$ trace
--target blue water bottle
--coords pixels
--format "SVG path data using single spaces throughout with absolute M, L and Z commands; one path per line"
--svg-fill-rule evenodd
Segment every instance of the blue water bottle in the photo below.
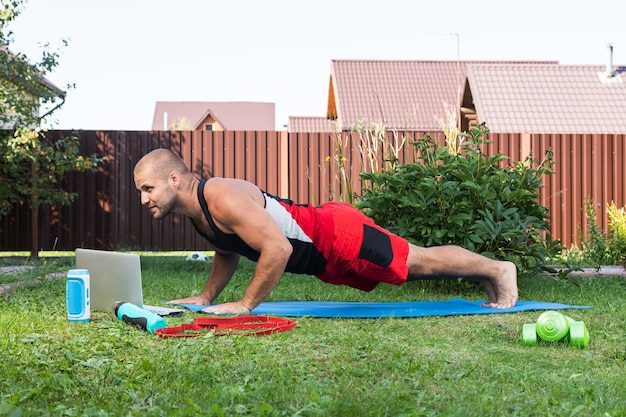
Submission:
M 90 277 L 88 269 L 73 269 L 68 271 L 66 282 L 66 304 L 68 317 L 69 321 L 76 322 L 88 322 L 90 319 Z
M 129 302 L 118 302 L 114 304 L 114 314 L 121 320 L 127 323 L 135 325 L 146 331 L 153 335 L 155 330 L 166 327 L 166 320 L 162 317 L 156 314 Z

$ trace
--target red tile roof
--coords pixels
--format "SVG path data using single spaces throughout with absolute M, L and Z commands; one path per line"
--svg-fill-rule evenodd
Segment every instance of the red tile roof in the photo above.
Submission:
M 484 122 L 492 132 L 549 133 L 612 133 L 621 134 L 626 133 L 626 67 L 617 67 L 613 77 L 607 77 L 605 66 L 571 66 L 503 65 L 471 65 L 468 69 L 468 81 L 479 121 Z
M 557 64 L 557 61 L 522 61 L 518 62 L 502 61 L 448 61 L 332 60 L 331 65 L 331 76 L 327 117 L 335 116 L 344 130 L 356 126 L 362 118 L 367 127 L 369 123 L 385 120 L 388 128 L 412 130 L 440 130 L 438 119 L 443 119 L 445 115 L 444 102 L 454 107 L 459 101 L 465 81 L 468 65 L 480 63 Z
M 289 115 L 288 128 L 288 132 L 298 133 L 313 132 L 313 133 L 320 132 L 334 132 L 333 122 L 325 117 L 290 116 Z
M 166 130 L 164 124 L 164 114 L 167 113 L 167 120 L 168 128 L 173 124 L 184 120 L 189 126 L 189 130 L 203 129 L 202 124 L 210 115 L 226 130 L 237 131 L 275 131 L 275 103 L 247 102 L 156 102 L 152 126 L 152 130 Z

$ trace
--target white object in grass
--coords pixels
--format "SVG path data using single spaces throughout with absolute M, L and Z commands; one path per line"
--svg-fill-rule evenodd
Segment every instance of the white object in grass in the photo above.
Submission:
M 208 259 L 206 255 L 200 252 L 193 252 L 187 256 L 186 260 L 191 261 L 207 261 Z

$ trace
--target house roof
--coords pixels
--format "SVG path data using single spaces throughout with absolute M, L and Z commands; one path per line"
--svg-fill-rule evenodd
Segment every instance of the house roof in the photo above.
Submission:
M 37 82 L 43 86 L 57 97 L 61 98 L 65 98 L 65 92 L 46 78 L 43 73 L 35 66 L 26 61 L 25 57 L 14 53 L 8 49 L 0 45 L 0 53 L 2 56 L 1 62 L 6 63 L 6 68 L 2 71 L 4 78 L 11 82 L 18 83 L 23 83 L 25 82 L 23 78 L 26 72 L 37 80 Z M 9 65 L 13 62 L 19 65 L 22 69 L 16 70 Z
M 298 133 L 311 132 L 334 132 L 333 122 L 325 117 L 292 116 L 289 116 L 288 123 L 288 132 Z
M 468 65 L 477 64 L 503 63 L 536 65 L 541 64 L 557 64 L 557 61 L 421 61 L 391 60 L 332 60 L 331 65 L 331 72 L 327 113 L 327 118 L 337 118 L 341 127 L 345 129 L 355 126 L 362 120 L 367 125 L 372 122 L 384 120 L 388 128 L 411 130 L 440 130 L 439 120 L 445 118 L 445 103 L 455 108 L 460 101 L 462 89 L 465 83 Z
M 164 125 L 165 119 L 164 113 L 167 113 L 167 119 L 168 127 L 177 122 L 184 120 L 189 123 L 189 130 L 197 130 L 208 116 L 212 116 L 225 130 L 250 131 L 256 130 L 261 131 L 275 131 L 275 103 L 249 102 L 168 102 L 160 101 L 156 103 L 152 126 L 152 130 L 166 130 Z
M 569 66 L 501 65 L 471 65 L 468 69 L 468 81 L 478 120 L 485 123 L 492 132 L 549 133 L 617 133 L 621 134 L 626 133 L 626 67 L 617 67 L 612 77 L 608 77 L 606 67 L 602 66 Z

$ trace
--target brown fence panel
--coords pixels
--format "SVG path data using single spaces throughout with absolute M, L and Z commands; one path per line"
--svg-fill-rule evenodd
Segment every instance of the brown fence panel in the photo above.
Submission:
M 71 174 L 63 184 L 65 190 L 78 193 L 77 199 L 69 206 L 54 206 L 50 207 L 42 206 L 39 211 L 39 244 L 40 248 L 63 250 L 70 245 L 83 246 L 81 245 L 98 246 L 103 245 L 105 241 L 116 239 L 112 232 L 116 221 L 112 208 L 116 207 L 115 190 L 117 184 L 110 174 L 110 162 L 99 168 L 97 173 Z M 97 154 L 109 157 L 108 153 L 112 145 L 108 138 L 97 132 L 82 132 L 80 139 L 81 154 Z M 50 137 L 54 139 L 73 134 L 71 132 L 50 132 Z M 15 232 L 30 237 L 31 233 L 29 227 Z M 30 246 L 19 246 L 18 250 L 27 250 Z
M 518 134 L 507 134 L 497 133 L 499 134 L 489 133 L 486 137 L 489 143 L 484 145 L 483 150 L 487 155 L 491 155 L 500 154 L 509 157 L 509 160 L 503 165 L 510 165 L 514 162 L 523 161 L 526 157 L 526 155 L 522 155 L 522 135 Z
M 181 155 L 194 174 L 200 178 L 215 176 L 245 179 L 256 183 L 271 193 L 278 193 L 280 185 L 278 132 L 186 132 L 148 131 L 83 131 L 79 138 L 82 155 L 96 153 L 107 158 L 107 162 L 100 167 L 96 173 L 71 174 L 62 184 L 66 190 L 79 193 L 77 199 L 69 206 L 41 207 L 39 217 L 39 247 L 43 250 L 72 250 L 77 247 L 104 249 L 188 250 L 206 250 L 209 246 L 195 231 L 190 221 L 178 214 L 159 221 L 153 220 L 147 209 L 141 206 L 140 197 L 133 183 L 133 167 L 145 153 L 157 148 L 169 148 Z M 30 215 L 23 203 L 0 222 L 0 250 L 28 250 L 30 246 Z M 52 131 L 47 133 L 52 139 L 73 133 L 66 131 Z
M 561 241 L 564 246 L 569 247 L 580 244 L 579 230 L 585 231 L 589 227 L 584 210 L 585 200 L 592 201 L 596 209 L 597 222 L 603 231 L 607 231 L 608 223 L 606 207 L 612 200 L 619 207 L 625 206 L 626 185 L 624 167 L 626 156 L 624 145 L 625 139 L 624 135 L 581 135 L 537 134 L 531 136 L 531 146 L 534 157 L 541 158 L 548 151 L 553 151 L 555 164 L 553 168 L 555 173 L 544 178 L 544 187 L 541 193 L 541 204 L 549 208 L 551 219 L 552 235 Z
M 333 153 L 332 135 L 328 133 L 289 133 L 287 161 L 288 171 L 287 179 L 288 183 L 288 195 L 281 195 L 281 197 L 288 198 L 300 203 L 307 203 L 318 204 L 335 199 L 333 195 L 337 190 L 333 186 L 335 173 L 331 163 L 325 159 Z
M 147 209 L 142 206 L 133 182 L 133 167 L 144 154 L 156 148 L 170 148 L 179 154 L 198 178 L 214 176 L 246 179 L 273 194 L 299 202 L 321 203 L 340 200 L 346 191 L 341 185 L 336 135 L 327 133 L 247 132 L 83 131 L 79 138 L 82 153 L 106 156 L 108 160 L 96 173 L 71 174 L 63 184 L 66 189 L 78 193 L 78 199 L 68 207 L 40 207 L 39 245 L 42 250 L 72 250 L 77 247 L 109 249 L 178 250 L 207 250 L 208 246 L 185 217 L 174 215 L 159 221 L 153 220 Z M 491 134 L 487 137 L 491 142 L 483 148 L 487 154 L 501 153 L 511 158 L 504 165 L 524 160 L 529 153 L 536 159 L 542 160 L 547 151 L 554 152 L 555 174 L 544 177 L 544 187 L 541 191 L 541 204 L 549 207 L 553 237 L 561 240 L 566 247 L 579 243 L 578 228 L 586 229 L 588 225 L 584 213 L 584 201 L 590 198 L 596 205 L 598 222 L 604 231 L 607 227 L 606 206 L 612 201 L 621 208 L 626 204 L 626 137 L 622 135 Z M 30 250 L 30 211 L 21 203 L 14 211 L 0 220 L 0 250 Z M 361 194 L 360 173 L 366 165 L 361 146 L 361 137 L 356 133 L 345 132 L 340 135 L 343 156 L 353 193 Z M 441 132 L 387 132 L 387 140 L 392 143 L 405 139 L 404 146 L 397 156 L 401 164 L 418 161 L 416 147 L 410 144 L 428 133 L 440 146 L 445 142 Z M 52 131 L 48 133 L 52 139 L 73 133 L 68 131 Z
M 30 236 L 29 232 L 30 228 L 30 213 L 24 204 L 18 204 L 12 211 L 0 219 L 0 250 L 5 251 L 18 251 L 30 249 Z
M 545 159 L 547 152 L 553 152 L 554 174 L 543 176 L 544 188 L 540 190 L 541 204 L 549 208 L 552 238 L 559 239 L 566 248 L 581 244 L 579 230 L 586 230 L 588 226 L 584 210 L 584 201 L 590 199 L 596 206 L 597 222 L 604 232 L 608 229 L 607 206 L 612 200 L 619 207 L 624 207 L 626 203 L 626 135 L 520 134 L 490 133 L 486 136 L 489 142 L 482 148 L 487 155 L 502 154 L 510 158 L 501 165 L 507 166 L 519 161 L 525 161 L 529 155 L 539 163 Z M 409 141 L 415 141 L 428 133 L 440 147 L 446 142 L 441 132 L 409 132 L 404 134 Z M 410 163 L 417 160 L 415 147 L 405 145 L 400 161 Z M 352 163 L 352 180 L 357 179 L 362 166 L 357 163 Z M 360 195 L 360 185 L 353 181 L 353 190 Z M 357 146 L 358 141 L 353 135 L 351 146 Z M 353 151 L 351 155 L 354 160 L 360 157 L 358 153 Z M 392 133 L 388 133 L 388 141 L 394 140 Z

